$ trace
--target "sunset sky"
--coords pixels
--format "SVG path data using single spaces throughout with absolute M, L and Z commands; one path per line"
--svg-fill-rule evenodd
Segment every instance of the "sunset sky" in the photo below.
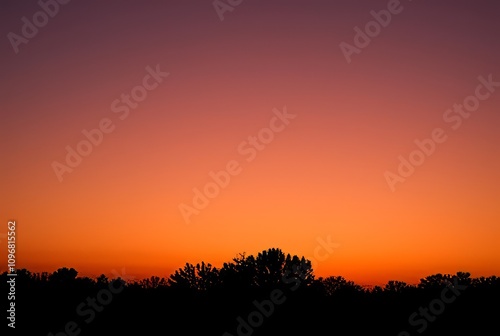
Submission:
M 430 274 L 469 271 L 474 277 L 500 275 L 500 84 L 499 1 L 458 1 L 402 0 L 398 6 L 392 1 L 244 1 L 219 14 L 211 1 L 72 1 L 58 5 L 30 38 L 23 38 L 24 24 L 45 18 L 38 2 L 8 0 L 0 2 L 1 68 L 1 234 L 7 233 L 7 220 L 17 221 L 17 268 L 51 272 L 63 266 L 76 268 L 80 275 L 95 276 L 124 268 L 127 274 L 140 278 L 156 275 L 165 277 L 186 263 L 209 262 L 218 267 L 240 253 L 254 254 L 275 246 L 287 253 L 314 258 L 320 239 L 338 244 L 325 260 L 312 262 L 317 276 L 340 275 L 361 284 L 381 284 L 393 279 L 413 283 Z M 420 140 L 431 139 L 434 129 L 443 130 L 430 155 L 413 155 L 422 163 L 396 183 L 387 183 L 387 173 L 397 174 L 401 156 L 407 161 Z M 228 164 L 236 165 L 228 183 L 199 210 L 193 205 L 194 189 L 201 191 L 214 180 L 209 173 L 226 170 Z M 388 11 L 389 7 L 398 12 L 378 31 L 362 49 L 355 46 L 356 26 L 363 32 L 367 23 L 375 20 L 372 12 Z M 75 150 L 88 151 L 71 168 L 66 161 L 68 149 Z M 96 144 L 86 148 L 84 132 L 101 128 L 108 132 L 94 131 Z M 469 112 L 453 112 L 454 105 L 480 102 Z M 358 52 L 345 57 L 340 44 L 354 45 Z M 6 271 L 5 235 L 0 235 L 3 259 L 0 271 Z M 186 221 L 181 204 L 196 210 Z M 133 95 L 142 99 L 128 104 L 121 99 Z M 58 175 L 53 166 L 69 168 Z M 257 136 L 257 150 L 248 139 Z M 294 118 L 276 119 L 285 112 Z

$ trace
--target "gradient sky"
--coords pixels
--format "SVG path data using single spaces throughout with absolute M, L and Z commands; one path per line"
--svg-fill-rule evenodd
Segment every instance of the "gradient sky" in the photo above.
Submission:
M 329 237 L 339 245 L 326 260 L 313 264 L 317 276 L 340 275 L 362 284 L 378 284 L 393 279 L 414 283 L 427 274 L 469 271 L 474 276 L 500 275 L 500 189 L 500 87 L 455 130 L 442 118 L 445 111 L 474 93 L 481 75 L 500 82 L 499 1 L 401 1 L 402 11 L 348 63 L 338 44 L 353 43 L 356 25 L 363 29 L 373 18 L 369 11 L 387 9 L 388 1 L 244 1 L 219 19 L 211 1 L 72 1 L 59 7 L 59 12 L 15 53 L 7 34 L 21 34 L 24 16 L 30 21 L 40 8 L 36 1 L 5 1 L 0 3 L 1 59 L 1 215 L 3 235 L 9 218 L 18 221 L 18 268 L 51 272 L 62 266 L 74 267 L 83 275 L 94 276 L 125 268 L 127 273 L 138 278 L 154 275 L 167 276 L 178 267 L 203 260 L 218 266 L 242 252 L 253 254 L 273 246 L 312 259 L 319 239 Z M 193 188 L 202 189 L 211 179 L 208 172 L 223 170 L 231 159 L 240 163 L 241 171 L 188 225 L 179 210 L 181 202 L 192 206 Z M 397 172 L 400 154 L 406 158 L 417 148 L 413 140 L 429 138 L 434 128 L 442 128 L 448 137 L 393 193 L 384 176 L 385 171 Z M 51 165 L 55 161 L 65 164 L 66 146 L 74 148 L 85 138 L 81 131 L 96 128 L 105 117 L 115 126 L 81 163 L 59 181 Z M 274 109 L 284 109 L 297 116 L 249 163 L 237 146 L 269 125 Z M 123 121 L 110 104 L 142 83 L 148 66 L 170 73 Z

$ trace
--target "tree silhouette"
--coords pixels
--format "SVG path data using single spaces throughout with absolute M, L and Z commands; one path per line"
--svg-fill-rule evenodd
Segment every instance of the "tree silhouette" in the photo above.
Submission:
M 352 281 L 347 281 L 344 277 L 340 276 L 330 276 L 324 279 L 321 278 L 320 281 L 324 290 L 325 294 L 328 296 L 336 295 L 340 294 L 345 295 L 356 293 L 363 292 L 363 288 L 359 285 L 356 284 Z
M 471 285 L 470 272 L 458 272 L 454 275 L 448 274 L 442 274 L 440 273 L 428 276 L 420 280 L 420 282 L 418 285 L 419 288 L 431 290 L 439 290 L 447 286 L 453 285 L 455 280 L 456 280 L 458 284 L 465 285 Z
M 74 285 L 77 277 L 78 273 L 73 267 L 69 269 L 65 267 L 61 268 L 60 268 L 54 272 L 49 276 L 49 281 L 53 283 L 55 285 L 64 285 L 68 286 L 70 285 Z
M 283 285 L 284 279 L 293 277 L 300 278 L 304 284 L 310 284 L 314 279 L 311 262 L 303 257 L 293 256 L 289 254 L 285 255 L 281 249 L 271 248 L 257 254 L 257 256 L 241 254 L 233 259 L 233 262 L 224 264 L 220 270 L 214 267 L 210 264 L 200 263 L 195 266 L 191 264 L 187 263 L 184 267 L 177 270 L 170 277 L 168 281 L 169 285 L 174 287 L 193 290 L 206 291 L 210 289 L 223 286 L 227 288 L 262 288 L 274 287 Z
M 271 248 L 254 255 L 240 254 L 219 268 L 203 261 L 195 265 L 187 263 L 167 278 L 155 276 L 128 283 L 121 278 L 109 279 L 103 274 L 95 278 L 79 277 L 76 269 L 63 267 L 51 273 L 32 273 L 25 269 L 17 270 L 16 282 L 21 290 L 15 296 L 24 320 L 38 321 L 19 325 L 22 334 L 60 334 L 68 321 L 75 321 L 81 329 L 80 335 L 140 334 L 157 332 L 166 326 L 177 325 L 189 329 L 189 334 L 228 335 L 250 334 L 248 326 L 252 326 L 254 334 L 266 335 L 308 333 L 313 334 L 326 331 L 347 330 L 354 335 L 371 333 L 399 335 L 403 329 L 414 335 L 418 331 L 409 321 L 410 316 L 424 312 L 432 313 L 426 335 L 471 334 L 486 334 L 489 329 L 497 327 L 496 320 L 500 310 L 497 306 L 490 307 L 491 300 L 500 297 L 500 278 L 495 276 L 474 278 L 467 272 L 458 272 L 454 275 L 438 273 L 422 278 L 417 286 L 393 279 L 383 286 L 376 286 L 369 290 L 341 276 L 331 276 L 315 279 L 310 260 L 286 253 L 276 248 Z M 0 282 L 5 284 L 12 278 L 5 272 L 0 275 Z M 89 325 L 83 320 L 92 317 L 90 307 L 96 316 Z M 258 312 L 265 321 L 257 326 Z M 301 289 L 293 291 L 289 279 Z M 461 287 L 448 289 L 442 297 L 444 288 L 457 285 Z M 410 321 L 420 321 L 423 315 L 419 315 Z M 459 288 L 461 294 L 452 298 Z M 281 293 L 278 300 L 274 293 Z M 434 313 L 443 310 L 442 314 Z
M 389 292 L 394 294 L 398 294 L 403 293 L 410 288 L 407 283 L 400 281 L 396 281 L 390 280 L 392 281 L 388 281 L 384 288 L 384 291 Z
M 289 254 L 285 255 L 280 249 L 273 248 L 260 252 L 255 259 L 256 277 L 256 282 L 257 286 L 266 287 L 270 287 L 282 285 L 284 279 L 294 277 L 300 279 L 302 284 L 307 285 L 311 283 L 314 279 L 313 271 L 311 266 L 311 262 L 303 257 L 301 258 L 295 255 L 293 257 Z
M 210 264 L 206 264 L 203 262 L 195 266 L 188 263 L 181 269 L 176 270 L 174 274 L 168 279 L 168 285 L 182 289 L 205 291 L 216 287 L 219 282 L 219 271 Z
M 109 283 L 109 279 L 103 274 L 100 275 L 100 276 L 96 278 L 96 282 L 100 287 L 104 287 L 108 285 Z
M 150 278 L 146 278 L 141 280 L 135 283 L 140 287 L 146 289 L 156 289 L 161 287 L 165 287 L 168 285 L 168 281 L 164 278 L 161 278 L 157 276 L 151 276 Z

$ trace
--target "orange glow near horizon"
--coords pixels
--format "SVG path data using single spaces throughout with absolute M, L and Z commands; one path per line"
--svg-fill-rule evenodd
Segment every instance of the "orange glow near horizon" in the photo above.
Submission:
M 124 268 L 128 274 L 140 279 L 154 275 L 166 277 L 186 263 L 210 262 L 217 268 L 240 253 L 254 254 L 274 246 L 288 253 L 314 259 L 318 240 L 328 238 L 339 244 L 325 260 L 313 263 L 316 276 L 341 275 L 360 284 L 382 284 L 392 279 L 415 283 L 425 275 L 470 271 L 473 277 L 500 275 L 500 211 L 500 181 L 499 128 L 500 87 L 454 130 L 443 118 L 444 112 L 474 93 L 481 76 L 500 81 L 499 49 L 496 36 L 500 23 L 489 15 L 487 6 L 472 16 L 466 4 L 444 7 L 421 3 L 405 3 L 405 10 L 348 64 L 338 45 L 342 40 L 352 44 L 354 28 L 370 21 L 369 10 L 385 8 L 387 1 L 336 5 L 320 1 L 306 8 L 293 1 L 291 6 L 241 4 L 221 23 L 211 4 L 151 3 L 143 7 L 138 3 L 100 3 L 99 11 L 75 2 L 68 5 L 16 54 L 9 48 L 0 52 L 6 65 L 0 89 L 5 93 L 2 110 L 2 221 L 17 220 L 17 267 L 36 272 L 51 272 L 61 267 L 74 267 L 80 275 L 95 276 Z M 414 173 L 391 190 L 384 176 L 385 171 L 397 172 L 400 155 L 407 158 L 417 147 L 413 141 L 429 138 L 435 128 L 442 128 L 447 137 Z M 55 161 L 65 164 L 66 146 L 74 148 L 85 138 L 81 131 L 95 129 L 103 118 L 109 118 L 115 127 L 60 183 L 51 165 Z M 212 180 L 208 173 L 222 171 L 232 159 L 242 168 L 209 204 L 186 223 L 178 207 L 182 203 L 192 206 L 193 188 L 201 190 Z M 123 121 L 111 108 L 112 102 L 142 84 L 148 68 L 157 66 L 169 74 Z M 295 116 L 249 163 L 237 146 L 260 133 L 283 108 Z M 21 30 L 21 17 L 37 9 L 18 5 L 1 25 L 5 33 Z M 92 15 L 93 27 L 82 14 Z

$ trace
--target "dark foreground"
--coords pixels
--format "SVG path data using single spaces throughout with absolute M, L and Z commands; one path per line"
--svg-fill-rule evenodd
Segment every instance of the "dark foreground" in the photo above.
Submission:
M 15 311 L 15 334 L 30 335 L 145 335 L 149 334 L 178 335 L 328 335 L 500 335 L 500 277 L 471 278 L 469 273 L 459 272 L 453 275 L 439 274 L 428 276 L 415 286 L 395 281 L 367 290 L 341 277 L 315 278 L 309 261 L 282 253 L 279 249 L 270 249 L 255 256 L 241 256 L 219 269 L 203 263 L 195 266 L 188 264 L 167 279 L 155 277 L 141 280 L 131 280 L 124 274 L 113 279 L 102 276 L 96 279 L 78 277 L 74 269 L 63 268 L 53 273 L 31 273 L 26 270 L 18 270 L 16 278 Z M 4 273 L 0 276 L 2 284 L 6 284 L 11 277 Z M 11 327 L 8 334 L 14 334 Z

